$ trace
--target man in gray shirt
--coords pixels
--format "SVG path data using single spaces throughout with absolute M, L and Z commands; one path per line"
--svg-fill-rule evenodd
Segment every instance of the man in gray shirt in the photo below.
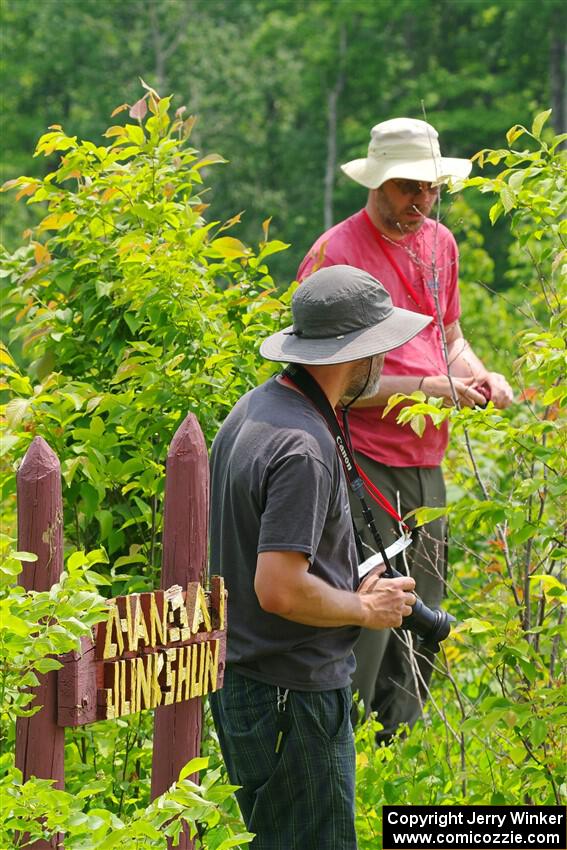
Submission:
M 376 570 L 359 585 L 356 552 L 345 474 L 331 430 L 314 402 L 284 373 L 243 396 L 227 417 L 214 442 L 211 455 L 211 569 L 223 575 L 229 594 L 227 665 L 223 689 L 211 696 L 213 716 L 230 779 L 242 788 L 236 794 L 247 828 L 257 836 L 251 846 L 259 850 L 353 850 L 357 847 L 354 823 L 354 745 L 350 717 L 350 681 L 354 666 L 353 647 L 361 627 L 376 629 L 398 627 L 415 602 L 413 578 L 381 579 Z M 405 343 L 427 325 L 431 318 L 394 307 L 384 288 L 367 273 L 349 266 L 335 266 L 314 272 L 295 293 L 292 302 L 294 325 L 266 339 L 259 350 L 266 359 L 302 365 L 332 407 L 376 392 L 385 352 Z

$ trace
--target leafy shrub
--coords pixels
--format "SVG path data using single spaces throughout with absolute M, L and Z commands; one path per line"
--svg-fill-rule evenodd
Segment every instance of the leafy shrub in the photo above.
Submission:
M 22 785 L 20 772 L 11 770 L 0 782 L 3 804 L 0 822 L 0 838 L 4 847 L 16 848 L 29 846 L 29 840 L 48 839 L 65 832 L 65 847 L 69 850 L 108 850 L 118 847 L 128 850 L 143 850 L 147 848 L 160 848 L 166 850 L 168 837 L 178 844 L 182 822 L 187 823 L 190 836 L 206 835 L 205 846 L 211 850 L 226 850 L 247 845 L 253 836 L 243 831 L 234 832 L 220 812 L 222 804 L 235 788 L 219 781 L 219 771 L 208 771 L 199 785 L 186 777 L 197 771 L 206 769 L 209 760 L 200 758 L 188 763 L 176 784 L 153 802 L 144 810 L 137 810 L 132 817 L 123 819 L 107 809 L 94 806 L 83 812 L 86 794 L 75 795 L 52 788 L 51 781 L 32 778 Z
M 105 146 L 78 140 L 55 124 L 38 142 L 35 156 L 62 157 L 44 179 L 21 177 L 5 185 L 32 204 L 46 205 L 45 214 L 14 255 L 4 253 L 1 283 L 8 342 L 0 351 L 3 366 L 6 427 L 3 443 L 3 502 L 9 526 L 15 524 L 14 465 L 37 433 L 44 437 L 60 458 L 64 482 L 65 538 L 68 546 L 97 550 L 89 555 L 70 554 L 67 576 L 48 594 L 28 594 L 13 585 L 18 563 L 7 561 L 3 605 L 7 625 L 3 633 L 3 714 L 25 713 L 25 685 L 58 663 L 46 656 L 67 651 L 94 623 L 102 602 L 92 582 L 111 595 L 154 588 L 158 582 L 164 468 L 167 449 L 174 432 L 189 411 L 195 412 L 209 441 L 235 400 L 255 383 L 259 371 L 267 375 L 270 367 L 258 362 L 258 339 L 280 324 L 290 296 L 277 294 L 265 260 L 288 246 L 268 238 L 269 221 L 265 221 L 257 253 L 227 233 L 240 219 L 206 223 L 202 170 L 223 161 L 217 154 L 202 157 L 187 144 L 195 119 L 183 117 L 183 107 L 171 116 L 171 100 L 146 87 L 146 94 L 128 112 L 134 122 L 108 128 Z M 67 791 L 61 793 L 34 779 L 22 785 L 9 769 L 11 755 L 3 757 L 4 783 L 10 790 L 3 835 L 25 827 L 29 834 L 64 829 L 68 847 L 101 846 L 165 846 L 165 835 L 175 835 L 183 818 L 200 830 L 204 847 L 228 847 L 248 841 L 234 836 L 242 829 L 227 784 L 219 781 L 218 755 L 198 788 L 183 778 L 172 792 L 149 804 L 151 712 L 133 717 L 76 730 L 67 730 Z M 14 726 L 7 722 L 6 750 L 13 746 Z M 57 611 L 58 629 L 40 626 Z
M 77 555 L 57 591 L 67 647 L 94 619 L 99 601 L 92 581 L 108 576 L 111 595 L 155 586 L 160 550 L 160 521 L 165 453 L 171 436 L 187 411 L 196 412 L 208 440 L 238 396 L 271 371 L 256 355 L 256 340 L 280 325 L 292 291 L 278 296 L 264 260 L 285 245 L 268 241 L 267 221 L 257 255 L 226 232 L 239 221 L 206 222 L 201 170 L 220 161 L 216 156 L 200 158 L 187 144 L 193 122 L 180 111 L 170 118 L 171 101 L 149 90 L 129 112 L 136 123 L 110 127 L 105 147 L 78 141 L 56 126 L 38 142 L 38 156 L 63 152 L 62 162 L 43 180 L 20 177 L 10 185 L 31 203 L 46 203 L 47 212 L 24 246 L 4 260 L 1 281 L 7 316 L 14 323 L 0 357 L 6 371 L 7 429 L 4 441 L 4 499 L 8 514 L 14 505 L 13 459 L 22 455 L 35 434 L 42 434 L 62 459 L 67 540 L 76 548 L 109 550 L 110 564 L 96 564 L 97 556 Z M 564 798 L 564 675 L 559 663 L 564 606 L 565 432 L 563 418 L 565 397 L 565 168 L 560 139 L 543 140 L 544 113 L 531 129 L 513 128 L 507 140 L 530 139 L 525 150 L 482 151 L 479 160 L 503 169 L 495 176 L 469 179 L 471 190 L 497 194 L 490 219 L 509 216 L 513 237 L 506 300 L 494 301 L 475 282 L 491 283 L 492 267 L 478 238 L 478 223 L 461 200 L 453 208 L 468 240 L 463 248 L 467 334 L 487 361 L 509 373 L 513 352 L 520 352 L 513 369 L 521 403 L 508 411 L 449 410 L 417 393 L 399 416 L 419 429 L 425 416 L 452 422 L 453 440 L 446 464 L 451 501 L 452 559 L 448 606 L 460 622 L 437 662 L 439 672 L 422 722 L 387 748 L 374 749 L 375 717 L 357 729 L 358 830 L 361 849 L 380 847 L 382 803 L 555 803 Z M 68 733 L 68 792 L 53 791 L 46 782 L 22 782 L 9 768 L 10 754 L 2 756 L 6 800 L 2 839 L 20 829 L 65 830 L 67 846 L 83 850 L 96 834 L 99 847 L 164 847 L 164 823 L 175 832 L 181 816 L 202 831 L 207 848 L 245 844 L 230 788 L 219 780 L 220 761 L 215 737 L 208 726 L 205 749 L 213 767 L 198 788 L 184 778 L 170 794 L 148 806 L 149 712 L 136 717 L 97 726 L 97 742 L 88 727 Z M 38 648 L 27 640 L 54 599 L 30 597 L 11 587 L 18 564 L 8 562 L 2 605 L 19 622 L 4 640 L 4 693 L 11 711 L 27 711 L 15 676 L 19 663 L 33 676 L 54 646 Z M 67 595 L 73 581 L 81 582 L 89 616 L 76 621 Z M 14 741 L 9 723 L 4 743 Z
M 446 464 L 449 488 L 452 562 L 448 588 L 448 607 L 459 621 L 437 662 L 438 674 L 424 718 L 406 739 L 401 735 L 389 749 L 374 749 L 374 719 L 357 731 L 360 847 L 376 848 L 381 836 L 380 806 L 384 803 L 454 804 L 558 804 L 565 799 L 565 670 L 561 662 L 567 592 L 564 585 L 566 496 L 567 488 L 565 409 L 567 269 L 565 247 L 567 224 L 564 218 L 567 172 L 561 144 L 566 137 L 541 138 L 547 112 L 535 118 L 531 132 L 522 127 L 512 128 L 507 137 L 510 145 L 520 138 L 527 140 L 524 150 L 481 151 L 478 161 L 502 167 L 496 177 L 472 177 L 466 184 L 497 195 L 489 215 L 493 222 L 507 214 L 514 239 L 510 264 L 516 290 L 506 294 L 505 307 L 490 304 L 490 312 L 501 317 L 495 330 L 485 312 L 468 320 L 497 347 L 500 339 L 511 346 L 508 324 L 517 329 L 513 343 L 518 356 L 513 366 L 513 381 L 519 389 L 518 403 L 506 411 L 497 411 L 490 402 L 485 410 L 444 409 L 441 402 L 414 392 L 411 406 L 402 408 L 398 418 L 419 430 L 426 415 L 438 423 L 450 419 L 453 437 Z M 506 311 L 513 302 L 520 312 L 508 319 Z M 430 509 L 417 512 L 420 522 L 433 515 Z
M 56 124 L 38 141 L 35 156 L 62 155 L 58 166 L 43 179 L 20 177 L 5 184 L 30 204 L 46 204 L 47 212 L 34 230 L 26 233 L 27 244 L 3 260 L 2 294 L 6 320 L 13 322 L 2 357 L 7 376 L 4 389 L 13 395 L 6 408 L 8 429 L 4 446 L 21 457 L 34 435 L 40 433 L 60 457 L 65 485 L 66 539 L 82 549 L 104 546 L 112 557 L 112 594 L 154 586 L 159 556 L 160 510 L 166 449 L 177 427 L 189 410 L 197 414 L 206 437 L 210 440 L 230 407 L 269 367 L 258 364 L 258 339 L 279 324 L 289 296 L 278 297 L 264 260 L 287 245 L 269 240 L 267 220 L 257 254 L 227 232 L 239 221 L 239 214 L 226 223 L 204 221 L 203 169 L 224 161 L 216 154 L 200 157 L 188 144 L 194 118 L 183 119 L 183 107 L 171 117 L 171 101 L 150 89 L 129 112 L 136 122 L 112 126 L 105 132 L 106 146 L 78 140 Z M 5 499 L 13 496 L 13 477 L 9 468 L 4 484 Z
M 38 557 L 31 553 L 15 552 L 9 549 L 10 539 L 3 539 L 0 567 L 0 707 L 3 731 L 9 718 L 34 714 L 39 708 L 29 706 L 32 695 L 28 689 L 38 685 L 37 676 L 59 668 L 62 664 L 54 657 L 79 648 L 81 636 L 90 636 L 92 626 L 106 616 L 106 604 L 96 591 L 95 583 L 101 579 L 89 568 L 106 557 L 104 553 L 95 550 L 87 555 L 81 552 L 72 553 L 58 582 L 45 592 L 30 592 L 14 582 L 21 570 L 23 561 L 35 561 Z M 6 736 L 2 734 L 2 751 L 6 750 Z

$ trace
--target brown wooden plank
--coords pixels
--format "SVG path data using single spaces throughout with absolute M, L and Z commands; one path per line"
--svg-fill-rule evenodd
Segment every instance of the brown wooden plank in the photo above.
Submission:
M 225 589 L 224 580 L 221 576 L 213 575 L 211 578 L 210 602 L 212 626 L 213 629 L 224 629 L 226 626 L 226 620 L 227 590 Z
M 83 636 L 81 640 L 81 652 L 75 651 L 60 657 L 64 665 L 58 672 L 58 704 L 57 721 L 60 726 L 70 726 L 74 727 L 93 722 L 97 719 L 97 665 L 95 659 L 95 645 L 93 640 Z
M 204 581 L 206 575 L 209 481 L 208 457 L 205 441 L 196 417 L 190 413 L 173 436 L 167 459 L 166 473 L 162 571 L 161 576 L 161 587 L 165 589 L 176 583 L 185 588 L 190 581 Z M 199 755 L 202 717 L 201 699 L 158 707 L 155 712 L 151 793 L 152 799 L 164 792 L 177 780 L 180 770 L 190 759 Z M 180 837 L 179 850 L 189 850 L 194 846 L 186 831 Z
M 43 438 L 35 437 L 17 473 L 18 523 L 18 549 L 38 555 L 37 561 L 26 563 L 18 581 L 26 590 L 47 591 L 59 579 L 63 564 L 63 519 L 60 466 L 58 458 Z M 57 671 L 39 676 L 40 684 L 34 691 L 33 705 L 42 705 L 41 710 L 31 717 L 17 718 L 15 762 L 26 780 L 32 776 L 55 780 L 55 788 L 64 789 L 64 729 L 57 724 Z M 42 840 L 32 843 L 33 850 L 61 847 L 61 836 L 54 836 L 51 842 Z
M 114 665 L 120 663 L 118 659 L 97 659 L 95 641 L 88 638 L 82 638 L 82 652 L 75 651 L 59 656 L 64 665 L 58 672 L 58 708 L 57 721 L 60 726 L 76 727 L 104 719 L 110 719 L 121 715 L 120 705 L 113 707 L 113 693 L 114 685 Z M 139 661 L 147 665 L 152 654 L 165 653 L 168 649 L 179 650 L 187 649 L 196 644 L 218 641 L 220 645 L 217 681 L 217 689 L 222 687 L 224 673 L 226 642 L 226 630 L 216 629 L 210 632 L 198 632 L 186 640 L 171 644 L 166 647 L 151 648 L 147 647 L 140 648 L 138 655 L 125 652 L 119 660 L 136 660 L 136 671 L 140 670 Z M 176 681 L 174 702 L 180 702 L 190 698 L 183 685 Z M 149 708 L 148 699 L 136 699 L 131 713 Z M 146 672 L 135 673 L 137 679 L 140 674 L 143 682 Z M 141 692 L 142 688 L 137 685 L 135 690 Z M 164 692 L 163 704 L 167 705 Z

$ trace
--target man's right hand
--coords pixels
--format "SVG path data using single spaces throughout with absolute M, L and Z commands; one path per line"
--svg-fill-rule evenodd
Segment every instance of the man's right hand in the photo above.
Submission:
M 476 406 L 484 407 L 486 403 L 486 397 L 473 387 L 478 384 L 478 379 L 474 377 L 463 378 L 451 377 L 451 379 L 446 375 L 440 375 L 426 376 L 422 382 L 421 388 L 426 395 L 431 397 L 442 398 L 447 406 L 451 406 L 455 404 L 455 397 L 460 405 L 472 408 Z
M 361 598 L 364 614 L 363 627 L 371 629 L 399 628 L 403 618 L 410 615 L 416 600 L 414 579 L 408 576 L 402 576 L 398 578 L 383 578 L 375 573 L 371 573 L 360 585 L 357 592 Z

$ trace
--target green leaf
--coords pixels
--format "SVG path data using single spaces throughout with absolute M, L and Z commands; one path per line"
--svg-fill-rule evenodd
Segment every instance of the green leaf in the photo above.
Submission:
M 254 833 L 243 832 L 235 835 L 233 837 L 224 839 L 215 850 L 228 850 L 234 847 L 238 847 L 244 844 L 250 843 L 255 837 Z
M 413 431 L 421 438 L 425 430 L 426 424 L 426 420 L 422 413 L 417 415 L 413 417 L 410 421 L 410 425 Z
M 552 109 L 549 109 L 538 114 L 535 118 L 532 125 L 532 134 L 538 139 L 540 138 L 542 129 L 552 112 Z
M 115 830 L 98 845 L 98 850 L 112 850 L 118 846 L 124 843 L 125 836 L 123 830 Z
M 38 558 L 37 554 L 29 552 L 22 551 L 10 552 L 12 557 L 19 561 L 26 562 L 37 562 Z
M 567 385 L 563 384 L 563 385 L 554 386 L 549 388 L 546 392 L 543 398 L 543 403 L 546 405 L 550 405 L 558 401 L 562 402 L 567 396 Z
M 11 399 L 6 406 L 6 418 L 10 426 L 15 429 L 18 427 L 24 418 L 31 404 L 31 399 L 18 397 Z
M 417 526 L 421 526 L 441 517 L 447 516 L 450 511 L 450 507 L 446 506 L 437 508 L 429 507 L 420 507 L 407 513 L 404 517 L 405 520 L 411 517 L 415 517 L 416 523 Z
M 135 125 L 127 124 L 124 128 L 126 132 L 127 137 L 137 145 L 142 146 L 145 141 L 145 135 L 143 129 L 139 125 Z
M 96 513 L 96 519 L 99 521 L 101 538 L 103 540 L 107 540 L 112 530 L 113 522 L 113 516 L 112 511 L 106 509 L 100 510 Z
M 503 211 L 503 206 L 500 201 L 496 201 L 491 207 L 489 211 L 489 217 L 492 224 L 494 225 L 495 223 L 501 215 Z
M 467 618 L 461 625 L 461 629 L 470 631 L 473 634 L 479 634 L 487 632 L 492 632 L 495 628 L 494 624 L 489 621 L 479 619 L 474 617 L 472 618 Z
M 534 537 L 537 533 L 537 529 L 533 526 L 527 523 L 526 522 L 523 526 L 511 533 L 511 536 L 515 545 L 520 545 L 529 539 Z
M 403 393 L 395 393 L 389 397 L 386 405 L 382 414 L 382 419 L 395 407 L 402 402 L 407 400 L 408 396 Z M 425 395 L 422 393 L 420 393 L 420 400 L 425 400 Z
M 500 195 L 501 199 L 505 212 L 509 212 L 516 204 L 516 198 L 515 194 L 512 189 L 507 186 L 503 186 Z
M 215 153 L 211 153 L 201 158 L 198 162 L 194 163 L 192 167 L 196 169 L 200 169 L 209 165 L 214 164 L 220 164 L 228 162 L 225 158 L 220 155 Z
M 535 680 L 537 673 L 537 669 L 535 665 L 526 659 L 521 656 L 517 658 L 517 662 L 521 668 L 524 674 L 528 679 L 531 683 Z
M 39 673 L 44 674 L 54 670 L 58 670 L 62 667 L 62 663 L 56 659 L 47 657 L 37 660 L 34 665 L 34 669 Z
M 192 759 L 181 769 L 178 782 L 180 782 L 193 774 L 206 769 L 209 763 L 209 759 L 205 757 L 198 757 Z
M 78 457 L 65 460 L 62 465 L 62 475 L 68 487 L 72 484 L 75 474 L 78 468 L 82 467 L 86 459 L 83 455 Z
M 118 557 L 114 563 L 114 568 L 116 569 L 122 566 L 133 564 L 142 563 L 147 563 L 147 559 L 145 556 L 138 554 L 134 555 Z
M 206 252 L 208 256 L 215 257 L 221 257 L 227 259 L 234 259 L 250 255 L 250 250 L 239 240 L 233 237 L 221 237 L 212 241 Z
M 24 637 L 28 636 L 32 630 L 21 618 L 15 616 L 8 610 L 0 609 L 1 613 L 0 620 L 0 632 L 11 633 Z
M 67 570 L 71 572 L 78 569 L 87 563 L 87 559 L 85 553 L 80 550 L 72 553 L 69 557 L 66 563 Z
M 543 720 L 537 719 L 532 722 L 530 730 L 530 742 L 532 745 L 537 747 L 546 740 L 548 733 L 548 725 Z
M 525 128 L 521 125 L 514 125 L 506 134 L 506 138 L 509 145 L 512 145 L 514 141 L 526 132 Z
M 567 589 L 564 584 L 555 577 L 555 576 L 547 574 L 530 575 L 530 582 L 535 585 L 540 585 L 547 596 L 552 594 L 552 598 L 558 597 L 562 602 L 567 603 Z
M 105 549 L 101 547 L 97 549 L 92 550 L 87 553 L 87 561 L 90 566 L 97 564 L 108 564 L 109 562 L 108 555 Z
M 273 254 L 286 250 L 290 247 L 290 244 L 279 240 L 273 240 L 264 245 L 261 249 L 257 257 L 258 262 Z
M 16 368 L 16 364 L 8 350 L 4 344 L 0 342 L 0 364 L 8 366 L 15 369 Z
M 8 434 L 3 434 L 0 440 L 0 458 L 9 452 L 19 443 L 21 438 L 20 435 Z
M 103 135 L 108 138 L 119 137 L 126 137 L 127 133 L 125 127 L 120 125 L 116 125 L 107 129 Z
M 519 190 L 526 177 L 526 173 L 523 169 L 518 171 L 514 171 L 509 178 L 508 182 L 510 187 L 515 190 Z

